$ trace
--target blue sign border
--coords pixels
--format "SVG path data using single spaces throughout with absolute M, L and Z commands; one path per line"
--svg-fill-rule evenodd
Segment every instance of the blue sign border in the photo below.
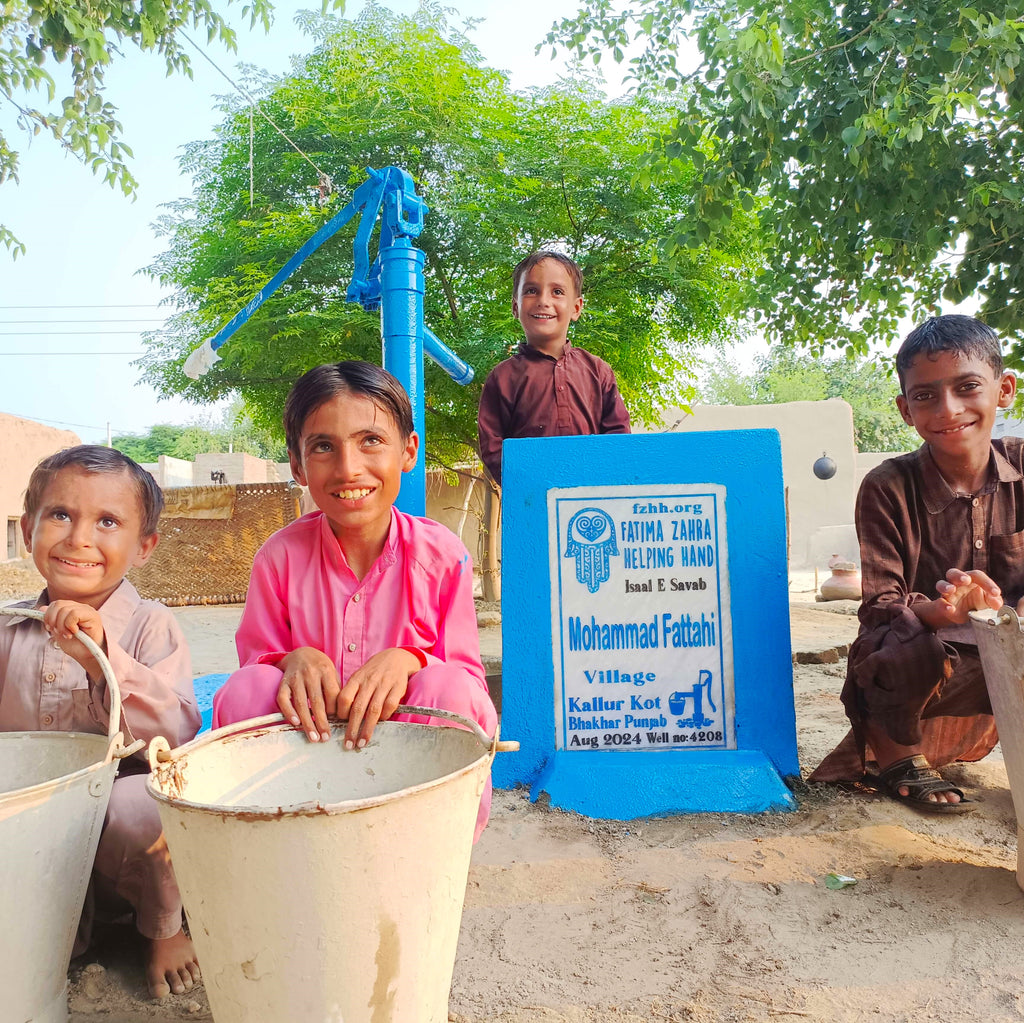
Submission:
M 687 493 L 684 498 L 689 501 L 702 498 L 709 501 L 714 509 L 715 552 L 720 555 L 722 548 L 720 532 L 720 522 L 722 517 L 720 505 L 721 492 L 708 490 Z M 555 517 L 558 536 L 562 537 L 562 504 L 578 505 L 581 500 L 578 496 L 555 497 Z M 719 692 L 724 706 L 726 697 L 725 684 L 725 646 L 720 644 L 719 648 L 717 676 Z M 721 559 L 717 556 L 713 570 L 716 581 L 717 611 L 719 624 L 724 621 L 722 610 L 722 596 Z M 555 681 L 556 706 L 561 706 L 562 720 L 562 736 L 568 734 L 566 704 L 562 686 Z M 671 498 L 662 492 L 640 493 L 630 494 L 630 501 L 659 503 Z M 701 748 L 728 748 L 731 732 L 727 718 L 723 742 Z M 565 674 L 565 645 L 561 644 L 561 668 L 563 679 Z M 564 607 L 564 599 L 560 582 L 557 603 L 560 610 Z M 609 489 L 609 496 L 615 498 L 620 497 Z M 558 616 L 564 620 L 564 612 Z M 560 542 L 555 548 L 561 550 Z M 556 721 L 556 744 L 557 740 L 557 725 Z M 582 753 L 587 751 L 575 750 Z
M 562 437 L 506 440 L 503 449 L 502 636 L 502 733 L 520 742 L 521 751 L 496 758 L 493 773 L 496 787 L 530 786 L 534 798 L 546 791 L 553 804 L 592 816 L 621 819 L 660 814 L 707 811 L 754 812 L 796 805 L 781 778 L 798 775 L 789 618 L 785 512 L 780 440 L 776 430 Z M 556 751 L 547 496 L 551 488 L 701 484 L 725 485 L 733 658 L 736 750 L 671 749 L 652 751 Z

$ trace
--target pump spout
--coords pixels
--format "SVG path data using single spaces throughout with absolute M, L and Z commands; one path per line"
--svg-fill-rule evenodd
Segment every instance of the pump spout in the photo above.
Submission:
M 474 370 L 441 341 L 428 327 L 424 326 L 423 334 L 424 354 L 448 374 L 455 383 L 465 386 L 470 383 L 474 376 Z

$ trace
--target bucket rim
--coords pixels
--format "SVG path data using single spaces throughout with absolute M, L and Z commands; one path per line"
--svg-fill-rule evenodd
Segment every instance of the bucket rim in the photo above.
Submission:
M 330 803 L 316 801 L 274 806 L 223 804 L 191 800 L 181 796 L 172 796 L 156 788 L 155 779 L 158 772 L 171 770 L 178 761 L 205 746 L 242 736 L 259 736 L 284 731 L 304 734 L 303 729 L 282 720 L 271 724 L 249 726 L 230 731 L 223 729 L 199 736 L 171 752 L 171 759 L 160 763 L 147 777 L 146 788 L 152 798 L 173 807 L 204 812 L 224 814 L 249 820 L 263 820 L 332 815 L 355 812 L 380 806 L 392 801 L 398 796 L 405 796 L 427 791 L 477 770 L 485 760 L 489 771 L 494 755 L 493 749 L 481 749 L 480 755 L 462 767 L 421 783 L 378 795 Z M 415 729 L 434 729 L 452 727 L 409 722 L 381 721 L 376 728 L 396 726 Z M 330 725 L 332 734 L 344 731 L 345 722 Z M 358 754 L 357 750 L 344 752 Z
M 60 784 L 69 784 L 105 768 L 112 768 L 115 774 L 118 764 L 118 760 L 106 758 L 99 760 L 76 771 L 60 775 L 32 785 L 0 792 L 0 805 L 30 796 L 40 795 Z M 51 740 L 65 741 L 84 738 L 102 741 L 104 752 L 108 750 L 109 745 L 106 736 L 99 733 L 54 731 L 13 731 L 0 733 L 0 742 L 7 737 L 17 737 L 21 738 L 36 737 Z

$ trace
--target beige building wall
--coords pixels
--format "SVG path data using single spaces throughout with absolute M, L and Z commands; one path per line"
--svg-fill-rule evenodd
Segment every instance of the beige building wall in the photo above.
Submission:
M 224 472 L 224 479 L 217 481 L 229 484 L 276 482 L 276 469 L 267 460 L 245 453 L 207 453 L 197 455 L 194 462 L 193 485 L 210 485 L 212 481 L 211 472 Z
M 695 406 L 691 416 L 680 409 L 667 409 L 662 417 L 666 429 L 692 432 L 755 429 L 776 429 L 780 435 L 783 469 L 783 483 L 788 495 L 789 545 L 789 566 L 791 570 L 809 570 L 823 557 L 822 545 L 849 547 L 853 535 L 854 503 L 858 481 L 851 406 L 839 399 L 768 405 L 732 406 Z M 831 480 L 820 480 L 813 473 L 813 463 L 825 453 L 836 462 L 837 472 Z M 840 526 L 849 528 L 830 533 L 824 542 L 819 534 L 820 530 Z
M 171 488 L 189 486 L 193 486 L 193 462 L 186 460 L 164 455 L 160 455 L 157 463 L 139 463 L 152 474 L 161 488 Z
M 440 470 L 428 469 L 426 475 L 426 516 L 446 526 L 461 539 L 471 554 L 474 566 L 475 592 L 479 595 L 481 591 L 481 567 L 484 561 L 486 538 L 484 527 L 484 509 L 485 487 L 490 486 L 482 480 L 459 475 L 455 484 L 448 483 L 448 475 Z M 475 471 L 481 473 L 483 469 L 467 467 L 467 473 Z M 499 526 L 496 549 L 500 550 L 500 530 Z
M 894 457 L 901 453 L 897 452 L 858 452 L 856 460 L 856 488 L 859 490 L 860 485 L 867 473 L 887 459 Z
M 145 463 L 144 467 L 152 474 L 162 488 L 193 486 L 208 486 L 214 482 L 211 478 L 212 472 L 224 472 L 224 484 L 263 483 L 287 482 L 293 478 L 288 463 L 279 464 L 244 453 L 206 453 L 198 455 L 194 461 L 161 455 L 157 463 Z
M 24 492 L 32 471 L 40 460 L 64 448 L 80 444 L 80 438 L 72 432 L 57 429 L 32 421 L 0 413 L 0 504 L 5 524 L 5 559 L 21 557 L 26 553 L 19 526 L 22 513 Z

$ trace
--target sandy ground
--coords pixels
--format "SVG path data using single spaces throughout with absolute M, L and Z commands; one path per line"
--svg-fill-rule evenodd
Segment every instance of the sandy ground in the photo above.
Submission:
M 1024 1020 L 1024 895 L 1014 880 L 1017 826 L 999 750 L 982 763 L 949 770 L 980 802 L 977 812 L 960 818 L 918 815 L 884 798 L 827 787 L 802 788 L 797 812 L 756 816 L 710 814 L 628 822 L 595 821 L 530 803 L 522 792 L 496 792 L 491 822 L 474 852 L 450 1003 L 450 1019 L 459 1023 L 615 1023 L 807 1020 L 835 1023 L 985 1020 L 991 1023 Z M 792 608 L 794 652 L 820 662 L 793 665 L 800 757 L 805 776 L 841 737 L 846 726 L 837 697 L 845 666 L 842 654 L 857 630 L 852 605 L 809 605 L 806 593 Z M 104 934 L 98 947 L 72 965 L 71 1023 L 211 1019 L 203 990 L 155 1004 L 147 1002 L 139 953 L 116 928 Z M 237 606 L 176 609 L 192 645 L 197 673 L 231 668 Z M 855 887 L 833 892 L 823 881 L 832 870 L 858 879 Z M 484 629 L 484 645 L 496 656 L 501 642 L 495 628 Z

